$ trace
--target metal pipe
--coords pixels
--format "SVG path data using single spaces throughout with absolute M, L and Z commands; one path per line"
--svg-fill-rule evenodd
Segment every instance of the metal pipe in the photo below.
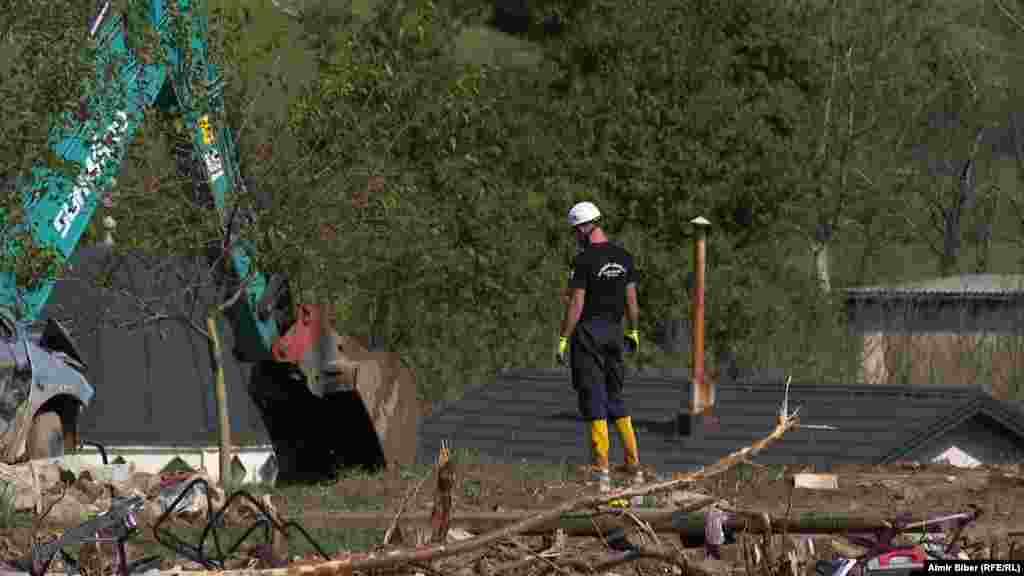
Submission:
M 695 416 L 709 413 L 714 401 L 714 391 L 709 389 L 709 382 L 705 379 L 704 350 L 704 327 L 706 248 L 706 233 L 710 222 L 701 216 L 691 220 L 696 230 L 694 249 L 694 255 L 695 277 L 691 319 L 692 331 L 692 380 L 690 410 L 691 416 Z

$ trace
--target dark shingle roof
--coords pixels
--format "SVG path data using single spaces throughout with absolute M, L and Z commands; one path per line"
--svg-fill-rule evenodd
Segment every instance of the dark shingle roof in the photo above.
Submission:
M 952 276 L 887 286 L 875 286 L 852 288 L 845 290 L 846 297 L 851 300 L 880 299 L 918 299 L 941 300 L 1015 300 L 1024 298 L 1024 275 L 975 274 L 969 275 Z
M 960 421 L 950 418 L 977 404 L 988 395 L 976 388 L 959 387 L 927 388 L 867 385 L 818 385 L 793 383 L 790 389 L 790 410 L 799 406 L 802 423 L 833 425 L 839 430 L 802 429 L 791 432 L 755 459 L 762 464 L 810 464 L 823 469 L 836 464 L 858 464 L 878 462 L 902 448 L 930 430 L 938 434 Z M 518 371 L 502 374 L 493 384 L 471 391 L 463 399 L 438 410 L 421 423 L 419 455 L 424 461 L 434 458 L 442 439 L 450 440 L 453 448 L 470 448 L 497 458 L 585 464 L 587 456 L 583 423 L 577 417 L 576 400 L 565 371 Z M 642 461 L 660 470 L 678 471 L 699 467 L 765 436 L 773 427 L 784 393 L 783 382 L 727 383 L 718 385 L 715 413 L 721 423 L 717 431 L 707 430 L 697 436 L 682 438 L 672 435 L 675 414 L 686 405 L 689 390 L 684 371 L 673 374 L 641 374 L 628 377 L 624 394 L 637 431 Z M 612 462 L 622 461 L 622 453 L 616 434 L 612 432 Z M 1024 430 L 1012 429 L 1024 440 Z
M 939 438 L 945 433 L 978 416 L 985 416 L 1020 438 L 1024 438 L 1024 413 L 1019 406 L 997 400 L 987 394 L 979 394 L 972 400 L 932 423 L 910 439 L 895 447 L 880 460 L 884 463 L 902 459 L 915 450 Z
M 148 257 L 138 253 L 115 254 L 105 247 L 82 247 L 72 257 L 73 272 L 57 283 L 41 317 L 53 316 L 68 326 L 88 365 L 88 378 L 97 390 L 96 398 L 80 419 L 83 439 L 118 445 L 131 444 L 184 445 L 217 443 L 217 432 L 212 375 L 206 337 L 189 327 L 186 317 L 196 326 L 205 328 L 205 312 L 219 295 L 213 286 L 185 288 L 195 283 L 197 264 L 186 258 L 165 259 Z M 248 367 L 237 362 L 230 353 L 234 339 L 229 325 L 221 329 L 229 412 L 232 423 L 232 441 L 239 444 L 261 444 L 270 442 L 257 410 L 247 393 Z M 183 317 L 138 325 L 138 321 L 159 312 L 181 313 Z M 110 289 L 97 289 L 92 280 L 105 269 L 112 271 Z M 135 326 L 117 327 L 134 321 Z

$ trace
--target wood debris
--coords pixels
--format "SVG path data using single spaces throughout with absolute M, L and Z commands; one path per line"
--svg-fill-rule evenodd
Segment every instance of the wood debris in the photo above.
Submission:
M 823 474 L 799 473 L 794 475 L 793 479 L 794 487 L 798 488 L 814 490 L 838 490 L 838 477 L 834 474 Z
M 799 424 L 795 417 L 780 416 L 773 431 L 762 439 L 699 470 L 602 494 L 585 494 L 545 510 L 455 511 L 455 496 L 463 494 L 447 442 L 443 443 L 433 472 L 403 492 L 397 512 L 333 512 L 320 515 L 333 528 L 387 528 L 381 545 L 364 553 L 342 552 L 319 559 L 292 557 L 288 564 L 287 550 L 295 541 L 276 535 L 271 546 L 256 558 L 221 564 L 217 570 L 191 562 L 149 574 L 153 576 L 176 574 L 184 576 L 349 576 L 375 573 L 474 576 L 545 573 L 567 575 L 633 573 L 632 563 L 641 572 L 699 575 L 723 573 L 727 566 L 746 566 L 749 574 L 781 575 L 814 572 L 814 562 L 825 554 L 861 555 L 867 549 L 863 543 L 847 543 L 838 535 L 899 533 L 911 529 L 917 534 L 942 535 L 947 528 L 937 520 L 917 521 L 898 519 L 884 513 L 826 514 L 797 510 L 775 515 L 743 507 L 740 502 L 695 490 L 695 483 L 723 473 L 756 454 Z M 838 490 L 838 475 L 801 472 L 788 477 L 791 489 Z M 224 517 L 254 520 L 269 512 L 276 526 L 286 523 L 267 495 L 261 497 L 262 509 L 251 504 L 243 513 Z M 652 494 L 664 494 L 664 508 L 614 508 L 607 503 Z M 436 478 L 432 503 L 410 506 L 410 502 L 430 478 Z M 908 484 L 910 480 L 888 476 L 870 483 L 878 487 Z M 110 563 L 102 569 L 89 570 L 89 576 L 114 573 Z M 414 539 L 402 537 L 404 527 L 421 536 Z M 954 541 L 960 539 L 962 526 L 951 532 Z M 817 542 L 813 539 L 822 535 L 833 538 Z

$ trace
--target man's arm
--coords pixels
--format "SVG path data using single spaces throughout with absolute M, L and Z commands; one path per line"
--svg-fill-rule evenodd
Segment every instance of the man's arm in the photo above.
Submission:
M 639 309 L 635 283 L 630 282 L 626 287 L 626 310 L 628 322 L 628 328 L 632 330 L 639 330 Z
M 581 315 L 584 306 L 585 296 L 585 289 L 571 289 L 571 295 L 567 304 L 565 314 L 562 323 L 561 332 L 560 336 L 568 338 L 572 334 Z

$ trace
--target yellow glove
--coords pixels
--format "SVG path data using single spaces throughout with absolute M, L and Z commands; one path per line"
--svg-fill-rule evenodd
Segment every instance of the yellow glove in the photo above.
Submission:
M 557 362 L 561 365 L 565 365 L 567 359 L 568 337 L 560 337 L 557 351 L 556 358 Z
M 638 353 L 640 348 L 639 335 L 639 329 L 634 329 L 625 331 L 625 347 L 627 352 L 632 353 Z

